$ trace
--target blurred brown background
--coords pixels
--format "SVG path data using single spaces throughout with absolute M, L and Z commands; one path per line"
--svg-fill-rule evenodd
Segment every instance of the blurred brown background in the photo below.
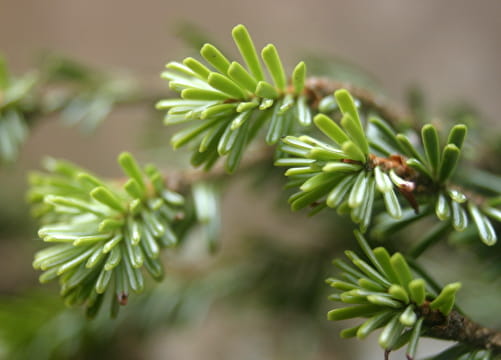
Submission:
M 104 69 L 125 69 L 140 77 L 148 88 L 156 90 L 166 88 L 159 76 L 165 62 L 189 55 L 183 44 L 175 35 L 175 29 L 182 21 L 197 24 L 226 49 L 231 49 L 231 28 L 238 23 L 246 24 L 258 46 L 273 41 L 289 68 L 299 60 L 303 52 L 333 55 L 354 62 L 375 76 L 397 102 L 403 101 L 403 94 L 409 85 L 417 84 L 426 92 L 434 105 L 457 99 L 466 99 L 479 108 L 491 125 L 499 127 L 501 83 L 501 1 L 495 0 L 430 0 L 418 1 L 384 0 L 378 1 L 276 0 L 230 1 L 226 0 L 198 1 L 142 1 L 0 0 L 0 50 L 17 73 L 28 69 L 39 51 L 50 49 Z M 118 111 L 91 137 L 83 136 L 73 129 L 62 128 L 56 121 L 47 121 L 37 126 L 24 149 L 16 169 L 0 170 L 2 201 L 17 203 L 25 190 L 17 184 L 24 182 L 26 170 L 38 167 L 41 156 L 48 155 L 70 159 L 104 175 L 113 175 L 119 172 L 114 162 L 119 151 L 145 148 L 146 143 L 139 135 L 149 123 L 144 118 L 144 111 L 134 109 L 130 111 Z M 161 358 L 166 353 L 175 358 L 201 358 L 205 348 L 202 343 L 200 352 L 193 350 L 189 340 L 193 336 L 206 339 L 213 326 L 238 338 L 238 323 L 226 323 L 217 327 L 217 317 L 205 328 L 185 337 L 152 340 L 152 358 Z M 21 262 L 0 264 L 0 272 L 18 270 L 33 279 L 29 250 Z M 263 346 L 264 337 L 259 337 L 260 329 L 268 326 L 265 320 L 253 320 L 255 347 Z M 225 348 L 226 359 L 239 353 L 238 346 L 251 346 L 245 342 L 234 340 L 235 351 Z M 209 342 L 216 343 L 220 338 L 212 334 Z M 9 280 L 5 278 L 0 282 L 7 289 Z M 220 358 L 213 347 L 214 355 L 205 359 Z M 250 221 L 258 223 L 266 216 Z M 10 254 L 8 245 L 2 253 Z

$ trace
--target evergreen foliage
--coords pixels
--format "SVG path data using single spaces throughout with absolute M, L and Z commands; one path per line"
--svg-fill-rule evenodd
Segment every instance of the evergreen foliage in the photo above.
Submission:
M 299 186 L 300 191 L 289 198 L 292 210 L 297 210 L 315 203 L 314 213 L 326 207 L 337 208 L 340 213 L 350 213 L 352 221 L 360 224 L 360 229 L 365 232 L 370 224 L 377 191 L 382 196 L 387 213 L 394 219 L 401 219 L 405 212 L 396 194 L 400 194 L 417 215 L 425 204 L 435 204 L 435 214 L 439 220 L 450 222 L 456 231 L 464 231 L 471 222 L 475 225 L 481 240 L 488 246 L 496 244 L 497 236 L 490 219 L 501 221 L 499 210 L 491 205 L 497 203 L 499 194 L 480 201 L 469 199 L 459 186 L 450 181 L 457 166 L 466 133 L 466 126 L 461 124 L 454 126 L 449 132 L 446 145 L 440 150 L 438 131 L 432 124 L 423 125 L 420 149 L 409 141 L 408 136 L 396 133 L 385 121 L 377 117 L 369 117 L 368 126 L 372 136 L 367 136 L 352 97 L 346 90 L 338 90 L 335 95 L 342 113 L 341 126 L 324 114 L 315 115 L 314 121 L 319 130 L 331 140 L 330 144 L 307 135 L 298 137 L 288 136 L 283 139 L 282 152 L 293 156 L 278 159 L 274 165 L 291 167 L 286 172 L 291 187 Z
M 33 264 L 34 268 L 44 271 L 39 280 L 44 283 L 59 277 L 61 285 L 61 294 L 68 305 L 84 304 L 87 309 L 87 315 L 93 317 L 101 305 L 106 291 L 111 287 L 111 312 L 114 317 L 120 306 L 127 303 L 129 289 L 136 293 L 142 292 L 144 287 L 142 267 L 157 281 L 163 278 L 164 272 L 159 249 L 174 246 L 177 242 L 184 215 L 184 200 L 182 196 L 165 188 L 165 179 L 152 164 L 142 169 L 128 152 L 119 156 L 119 163 L 127 177 L 123 185 L 108 183 L 69 163 L 52 159 L 46 160 L 46 168 L 50 174 L 34 174 L 30 177 L 31 189 L 28 195 L 34 206 L 34 213 L 44 224 L 37 233 L 45 242 L 57 244 L 37 252 Z
M 225 166 L 228 172 L 233 172 L 237 167 L 247 146 L 258 134 L 262 127 L 266 128 L 265 142 L 270 145 L 276 144 L 281 137 L 294 131 L 297 124 L 308 126 L 311 122 L 311 113 L 304 91 L 306 68 L 304 62 L 300 62 L 293 71 L 291 85 L 287 81 L 286 74 L 279 55 L 274 45 L 270 44 L 262 48 L 261 55 L 272 81 L 267 79 L 254 44 L 246 28 L 240 24 L 233 29 L 233 38 L 248 69 L 236 61 L 231 61 L 214 46 L 206 43 L 199 52 L 208 66 L 190 56 L 181 62 L 171 62 L 166 65 L 168 70 L 162 73 L 162 77 L 169 80 L 169 87 L 180 94 L 181 99 L 171 99 L 160 101 L 157 105 L 157 109 L 169 109 L 163 121 L 167 125 L 193 123 L 174 135 L 171 142 L 175 149 L 190 143 L 197 150 L 193 152 L 191 161 L 194 166 L 204 165 L 206 170 L 210 169 L 220 156 L 226 156 Z
M 216 250 L 221 218 L 217 180 L 224 175 L 215 164 L 224 156 L 224 171 L 232 174 L 246 157 L 286 168 L 287 189 L 299 189 L 288 198 L 292 210 L 309 209 L 310 216 L 333 208 L 341 215 L 348 215 L 357 228 L 353 234 L 361 252 L 345 251 L 351 264 L 339 259 L 333 261 L 340 274 L 326 281 L 337 291 L 329 298 L 342 304 L 328 313 L 328 320 L 362 319 L 360 324 L 342 331 L 341 336 L 362 339 L 380 328 L 379 343 L 386 354 L 405 345 L 408 359 L 415 359 L 419 339 L 424 336 L 457 341 L 456 345 L 429 359 L 500 359 L 501 344 L 493 330 L 481 328 L 458 310 L 455 297 L 462 284 L 458 281 L 441 287 L 419 267 L 417 259 L 437 242 L 462 235 L 462 241 L 475 249 L 496 246 L 501 219 L 501 192 L 498 176 L 479 170 L 479 178 L 470 179 L 457 175 L 476 166 L 473 161 L 460 159 L 468 151 L 467 124 L 454 124 L 446 134 L 436 124 L 397 122 L 376 103 L 325 80 L 307 77 L 305 62 L 299 62 L 288 76 L 275 45 L 269 44 L 258 52 L 246 28 L 238 24 L 231 33 L 243 61 L 232 61 L 213 45 L 205 43 L 200 50 L 202 62 L 190 56 L 179 62 L 169 62 L 162 76 L 177 95 L 157 102 L 156 109 L 167 110 L 163 123 L 178 126 L 170 142 L 175 149 L 190 145 L 192 166 L 201 166 L 210 173 L 190 173 L 173 189 L 163 173 L 152 165 L 140 166 L 131 154 L 123 153 L 117 158 L 125 179 L 105 180 L 71 163 L 62 160 L 46 159 L 44 172 L 31 174 L 28 196 L 34 215 L 42 223 L 37 235 L 49 245 L 35 254 L 33 268 L 42 271 L 40 283 L 58 279 L 61 287 L 60 293 L 66 304 L 84 306 L 88 317 L 96 316 L 105 298 L 109 298 L 111 317 L 117 316 L 120 305 L 126 304 L 130 292 L 143 292 L 146 273 L 159 282 L 165 276 L 161 249 L 178 247 L 194 226 L 202 226 L 210 250 Z M 116 79 L 100 76 L 71 61 L 59 60 L 44 68 L 47 75 L 31 74 L 15 79 L 9 75 L 4 62 L 0 60 L 0 160 L 13 161 L 27 133 L 28 120 L 37 114 L 58 111 L 71 123 L 80 122 L 85 129 L 93 129 L 120 102 L 135 101 L 134 91 Z M 409 239 L 411 250 L 402 246 L 390 256 L 391 245 L 384 243 L 374 249 L 370 245 L 373 239 L 386 240 L 398 231 L 424 220 L 435 224 L 420 237 Z M 80 84 L 78 91 L 39 100 L 33 91 L 36 87 L 60 81 Z M 255 144 L 272 146 L 272 151 L 257 159 Z M 464 328 L 454 328 L 455 337 L 448 332 L 458 318 Z
M 354 266 L 350 266 L 342 260 L 336 259 L 333 264 L 343 271 L 339 279 L 327 279 L 328 284 L 342 292 L 330 296 L 331 300 L 354 305 L 331 310 L 328 314 L 329 320 L 343 320 L 353 318 L 369 318 L 364 323 L 355 327 L 346 329 L 341 332 L 342 337 L 356 337 L 363 339 L 376 329 L 384 328 L 379 337 L 379 343 L 385 350 L 390 351 L 408 344 L 407 353 L 408 358 L 414 358 L 419 338 L 422 334 L 423 322 L 430 311 L 438 311 L 445 316 L 449 315 L 455 303 L 455 294 L 462 287 L 460 283 L 447 284 L 438 294 L 424 279 L 415 277 L 403 255 L 397 252 L 390 257 L 384 246 L 372 250 L 359 231 L 355 231 L 355 236 L 368 262 L 362 259 L 352 251 L 346 251 L 346 256 L 350 259 Z

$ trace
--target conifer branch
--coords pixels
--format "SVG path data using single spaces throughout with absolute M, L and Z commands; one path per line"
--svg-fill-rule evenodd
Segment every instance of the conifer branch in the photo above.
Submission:
M 189 57 L 180 62 L 170 62 L 162 76 L 180 97 L 159 101 L 156 108 L 167 111 L 165 125 L 188 125 L 173 135 L 171 142 L 175 149 L 190 144 L 192 151 L 191 165 L 213 171 L 189 170 L 163 175 L 152 164 L 141 168 L 129 153 L 120 154 L 119 163 L 127 177 L 125 181 L 104 181 L 73 165 L 62 161 L 49 161 L 46 167 L 49 173 L 32 175 L 29 195 L 35 214 L 45 223 L 38 235 L 46 242 L 61 243 L 42 250 L 35 255 L 34 267 L 43 271 L 41 282 L 59 279 L 66 304 L 84 304 L 90 317 L 97 313 L 106 293 L 111 293 L 111 313 L 116 316 L 119 306 L 126 303 L 129 289 L 139 294 L 143 288 L 143 267 L 155 280 L 163 277 L 163 263 L 160 259 L 160 247 L 170 248 L 181 242 L 187 231 L 198 223 L 205 227 L 210 249 L 214 249 L 219 221 L 217 189 L 206 183 L 234 172 L 238 167 L 249 168 L 266 163 L 287 167 L 288 188 L 299 188 L 289 199 L 292 210 L 310 207 L 312 215 L 328 207 L 348 216 L 359 226 L 355 237 L 366 259 L 351 251 L 345 251 L 352 264 L 339 260 L 333 262 L 342 271 L 339 278 L 328 279 L 328 283 L 338 291 L 329 299 L 349 305 L 329 311 L 328 318 L 335 321 L 353 318 L 366 318 L 361 325 L 343 330 L 342 336 L 364 338 L 373 331 L 383 327 L 379 340 L 387 359 L 391 351 L 407 344 L 407 359 L 414 359 L 419 339 L 422 335 L 461 342 L 460 356 L 486 349 L 486 360 L 500 352 L 501 332 L 485 329 L 457 311 L 455 296 L 461 285 L 458 281 L 441 287 L 398 252 L 392 255 L 383 246 L 372 250 L 362 234 L 372 228 L 371 234 L 384 238 L 433 212 L 441 222 L 426 233 L 410 252 L 415 258 L 453 229 L 459 232 L 475 227 L 471 235 L 491 247 L 498 238 L 492 221 L 501 222 L 501 193 L 495 188 L 481 196 L 453 183 L 468 128 L 460 124 L 452 127 L 444 144 L 435 126 L 426 124 L 412 134 L 394 132 L 404 123 L 413 121 L 410 114 L 386 103 L 383 99 L 364 90 L 334 81 L 306 76 L 306 64 L 299 62 L 288 79 L 275 45 L 267 45 L 258 53 L 246 28 L 240 24 L 233 29 L 233 38 L 246 66 L 230 60 L 213 45 L 205 44 L 200 51 L 205 63 Z M 312 124 L 327 137 L 327 141 L 317 139 Z M 375 226 L 371 226 L 375 212 L 379 212 Z M 265 140 L 263 146 L 253 140 Z
M 328 320 L 338 321 L 355 318 L 365 319 L 360 325 L 342 330 L 340 335 L 345 338 L 356 337 L 361 340 L 377 329 L 382 328 L 378 342 L 385 351 L 385 358 L 389 358 L 389 353 L 407 344 L 407 359 L 414 359 L 418 340 L 421 335 L 438 339 L 457 341 L 468 347 L 464 352 L 484 350 L 495 356 L 501 352 L 501 332 L 485 328 L 460 313 L 455 306 L 455 294 L 461 287 L 461 283 L 451 283 L 442 288 L 438 288 L 419 272 L 413 271 L 414 267 L 399 253 L 391 255 L 382 247 L 372 249 L 360 232 L 355 231 L 355 236 L 365 258 L 351 251 L 344 252 L 352 264 L 347 263 L 339 259 L 334 260 L 333 264 L 341 271 L 339 275 L 326 281 L 338 291 L 330 296 L 331 300 L 342 303 L 346 306 L 331 310 L 328 314 Z

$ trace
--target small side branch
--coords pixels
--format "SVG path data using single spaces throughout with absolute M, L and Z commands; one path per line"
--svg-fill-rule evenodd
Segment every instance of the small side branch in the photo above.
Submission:
M 326 78 L 312 77 L 306 78 L 305 89 L 311 99 L 313 108 L 314 107 L 318 106 L 319 101 L 325 96 L 332 95 L 334 91 L 341 89 L 346 89 L 356 98 L 361 102 L 364 107 L 372 109 L 377 112 L 380 116 L 393 125 L 402 124 L 403 121 L 410 121 L 412 118 L 411 114 L 407 111 L 394 105 L 390 105 L 386 99 L 366 89 L 357 87 L 350 83 L 331 80 Z
M 473 347 L 473 348 L 490 350 L 495 354 L 501 354 L 501 332 L 481 326 L 458 312 L 454 310 L 447 316 L 442 315 L 439 311 L 432 310 L 428 307 L 423 307 L 422 314 L 425 318 L 426 331 L 424 335 L 430 337 L 438 339 L 456 341 Z

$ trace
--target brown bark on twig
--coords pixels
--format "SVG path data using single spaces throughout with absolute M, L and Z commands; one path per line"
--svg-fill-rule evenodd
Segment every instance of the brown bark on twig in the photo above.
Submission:
M 319 101 L 325 96 L 332 95 L 334 91 L 341 89 L 346 89 L 357 99 L 361 102 L 364 107 L 374 110 L 376 112 L 383 118 L 394 126 L 406 121 L 411 121 L 412 117 L 408 111 L 395 105 L 389 103 L 384 97 L 373 93 L 365 89 L 357 87 L 350 83 L 331 80 L 326 78 L 310 77 L 306 79 L 305 86 L 305 90 L 311 101 L 312 106 L 314 107 L 318 106 Z
M 495 354 L 501 354 L 501 332 L 481 326 L 465 316 L 454 310 L 446 317 L 437 310 L 431 310 L 429 307 L 425 306 L 422 311 L 424 318 L 425 331 L 424 335 L 428 337 L 439 339 L 456 341 L 474 347 L 472 348 L 490 350 Z

